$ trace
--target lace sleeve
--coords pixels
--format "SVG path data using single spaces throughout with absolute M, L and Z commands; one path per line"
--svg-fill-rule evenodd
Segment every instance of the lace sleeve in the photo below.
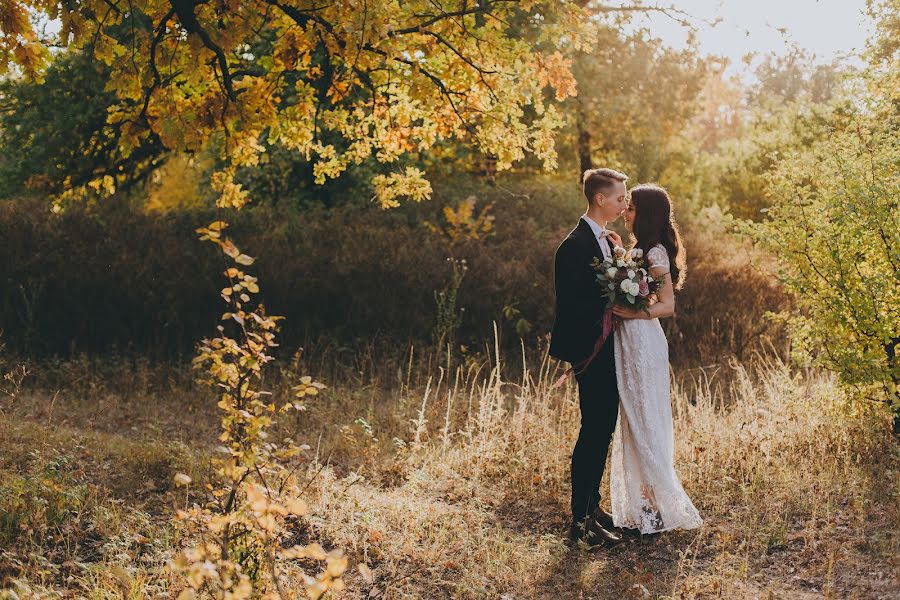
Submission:
M 661 245 L 656 245 L 647 252 L 647 259 L 648 263 L 651 268 L 663 268 L 667 271 L 669 270 L 670 266 L 668 255 L 666 249 Z

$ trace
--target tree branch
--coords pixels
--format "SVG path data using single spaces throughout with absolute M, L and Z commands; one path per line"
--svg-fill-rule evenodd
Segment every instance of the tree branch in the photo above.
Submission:
M 234 90 L 232 78 L 224 51 L 213 41 L 207 31 L 201 26 L 194 13 L 194 9 L 197 3 L 193 0 L 170 0 L 171 5 L 183 27 L 190 34 L 198 35 L 206 47 L 214 53 L 218 62 L 224 88 L 229 100 L 234 101 L 237 95 Z
M 176 13 L 174 6 L 162 19 L 156 28 L 156 34 L 151 42 L 150 48 L 149 63 L 154 77 L 154 81 L 150 88 L 146 92 L 141 112 L 138 117 L 139 121 L 143 121 L 145 125 L 150 126 L 146 115 L 152 95 L 155 90 L 161 83 L 161 77 L 156 64 L 156 52 L 158 45 L 164 36 L 168 22 Z

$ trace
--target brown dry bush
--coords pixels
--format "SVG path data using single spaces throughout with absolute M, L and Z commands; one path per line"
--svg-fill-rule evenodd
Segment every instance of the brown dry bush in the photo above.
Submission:
M 516 322 L 525 320 L 525 346 L 541 347 L 553 317 L 552 258 L 557 245 L 576 221 L 583 207 L 577 189 L 570 184 L 534 179 L 490 187 L 476 181 L 445 182 L 436 186 L 435 200 L 387 212 L 364 206 L 299 211 L 265 205 L 225 216 L 241 244 L 260 257 L 257 266 L 260 280 L 266 282 L 265 302 L 273 314 L 285 315 L 282 352 L 289 356 L 297 346 L 342 348 L 338 354 L 348 361 L 362 349 L 377 347 L 381 364 L 389 357 L 400 361 L 410 344 L 422 349 L 430 344 L 436 316 L 435 294 L 452 280 L 448 256 L 466 260 L 469 267 L 459 291 L 458 307 L 465 309 L 456 340 L 478 353 L 498 323 L 502 348 L 513 352 L 519 344 Z M 48 212 L 41 200 L 18 200 L 0 204 L 0 318 L 10 350 L 39 357 L 79 354 L 141 356 L 154 361 L 186 358 L 196 341 L 213 328 L 218 315 L 217 300 L 219 258 L 192 238 L 193 229 L 216 218 L 212 211 L 196 210 L 148 216 L 120 202 L 87 209 L 74 207 L 59 217 Z M 728 237 L 721 219 L 698 215 L 686 222 L 685 235 L 690 263 L 687 284 L 679 296 L 678 317 L 665 322 L 676 366 L 720 364 L 728 356 L 744 357 L 780 336 L 760 314 L 783 305 L 785 298 L 771 279 L 750 267 L 749 254 Z M 452 243 L 423 224 L 442 224 L 441 209 L 474 195 L 479 209 L 491 203 L 494 229 L 485 239 Z M 504 315 L 513 309 L 515 322 Z

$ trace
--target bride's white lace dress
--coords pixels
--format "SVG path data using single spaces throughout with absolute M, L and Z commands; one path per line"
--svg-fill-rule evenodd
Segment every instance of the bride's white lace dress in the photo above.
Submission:
M 614 434 L 610 486 L 613 521 L 616 526 L 637 529 L 645 534 L 675 529 L 692 529 L 700 526 L 702 519 L 681 485 L 673 465 L 674 443 L 667 341 L 658 319 L 623 319 L 615 333 L 615 363 L 620 401 L 617 429 Z M 664 247 L 658 244 L 647 253 L 647 262 L 652 267 L 669 267 L 668 255 Z

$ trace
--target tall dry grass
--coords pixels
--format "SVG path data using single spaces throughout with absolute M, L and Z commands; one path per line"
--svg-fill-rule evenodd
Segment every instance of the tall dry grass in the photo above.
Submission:
M 534 366 L 523 352 L 511 369 L 495 347 L 481 360 L 439 368 L 413 357 L 401 372 L 386 375 L 378 385 L 364 385 L 348 372 L 346 382 L 336 378 L 302 417 L 283 423 L 279 432 L 311 445 L 312 461 L 305 467 L 312 526 L 298 528 L 291 543 L 314 540 L 349 551 L 352 572 L 344 598 L 753 598 L 880 598 L 896 594 L 900 489 L 895 477 L 900 461 L 883 409 L 843 395 L 830 376 L 814 371 L 798 371 L 772 357 L 729 365 L 730 377 L 700 371 L 692 377 L 675 373 L 672 391 L 676 436 L 676 468 L 706 522 L 700 530 L 631 540 L 611 551 L 585 555 L 564 545 L 568 514 L 569 456 L 577 433 L 579 416 L 574 386 L 551 389 L 559 368 L 548 360 Z M 206 462 L 214 442 L 215 407 L 184 409 L 198 399 L 194 388 L 158 382 L 150 396 L 82 383 L 51 398 L 36 387 L 19 396 L 10 419 L 0 424 L 0 515 L 29 510 L 27 547 L 15 530 L 4 530 L 10 545 L 0 555 L 0 574 L 20 597 L 155 597 L 178 594 L 179 582 L 165 568 L 175 540 L 170 513 L 187 498 L 165 482 L 178 469 L 189 473 L 199 485 L 188 499 L 200 502 Z M 29 487 L 29 473 L 59 492 L 52 514 L 38 510 L 33 500 L 44 492 Z M 47 467 L 64 458 L 79 466 L 66 475 Z M 290 392 L 275 373 L 268 382 L 275 395 Z M 366 563 L 375 575 L 370 580 L 352 568 Z M 53 532 L 69 523 L 62 548 Z M 102 395 L 103 410 L 97 410 L 90 394 Z M 51 399 L 58 418 L 46 415 Z
M 733 378 L 720 385 L 703 376 L 673 385 L 677 470 L 706 521 L 698 532 L 678 532 L 591 557 L 570 552 L 562 542 L 567 523 L 569 457 L 578 429 L 579 416 L 574 388 L 551 389 L 558 372 L 547 360 L 532 372 L 523 357 L 523 376 L 516 382 L 502 380 L 503 365 L 496 354 L 489 366 L 457 368 L 451 375 L 441 371 L 424 389 L 403 391 L 412 397 L 409 433 L 389 463 L 396 479 L 372 485 L 364 472 L 339 480 L 326 470 L 317 489 L 321 531 L 375 567 L 386 597 L 534 598 L 557 597 L 730 597 L 823 595 L 827 597 L 874 597 L 898 587 L 891 560 L 899 548 L 892 529 L 898 522 L 899 484 L 890 476 L 899 458 L 888 434 L 886 415 L 880 407 L 862 405 L 840 394 L 831 376 L 811 371 L 797 372 L 776 358 L 758 357 L 754 365 L 731 364 Z

